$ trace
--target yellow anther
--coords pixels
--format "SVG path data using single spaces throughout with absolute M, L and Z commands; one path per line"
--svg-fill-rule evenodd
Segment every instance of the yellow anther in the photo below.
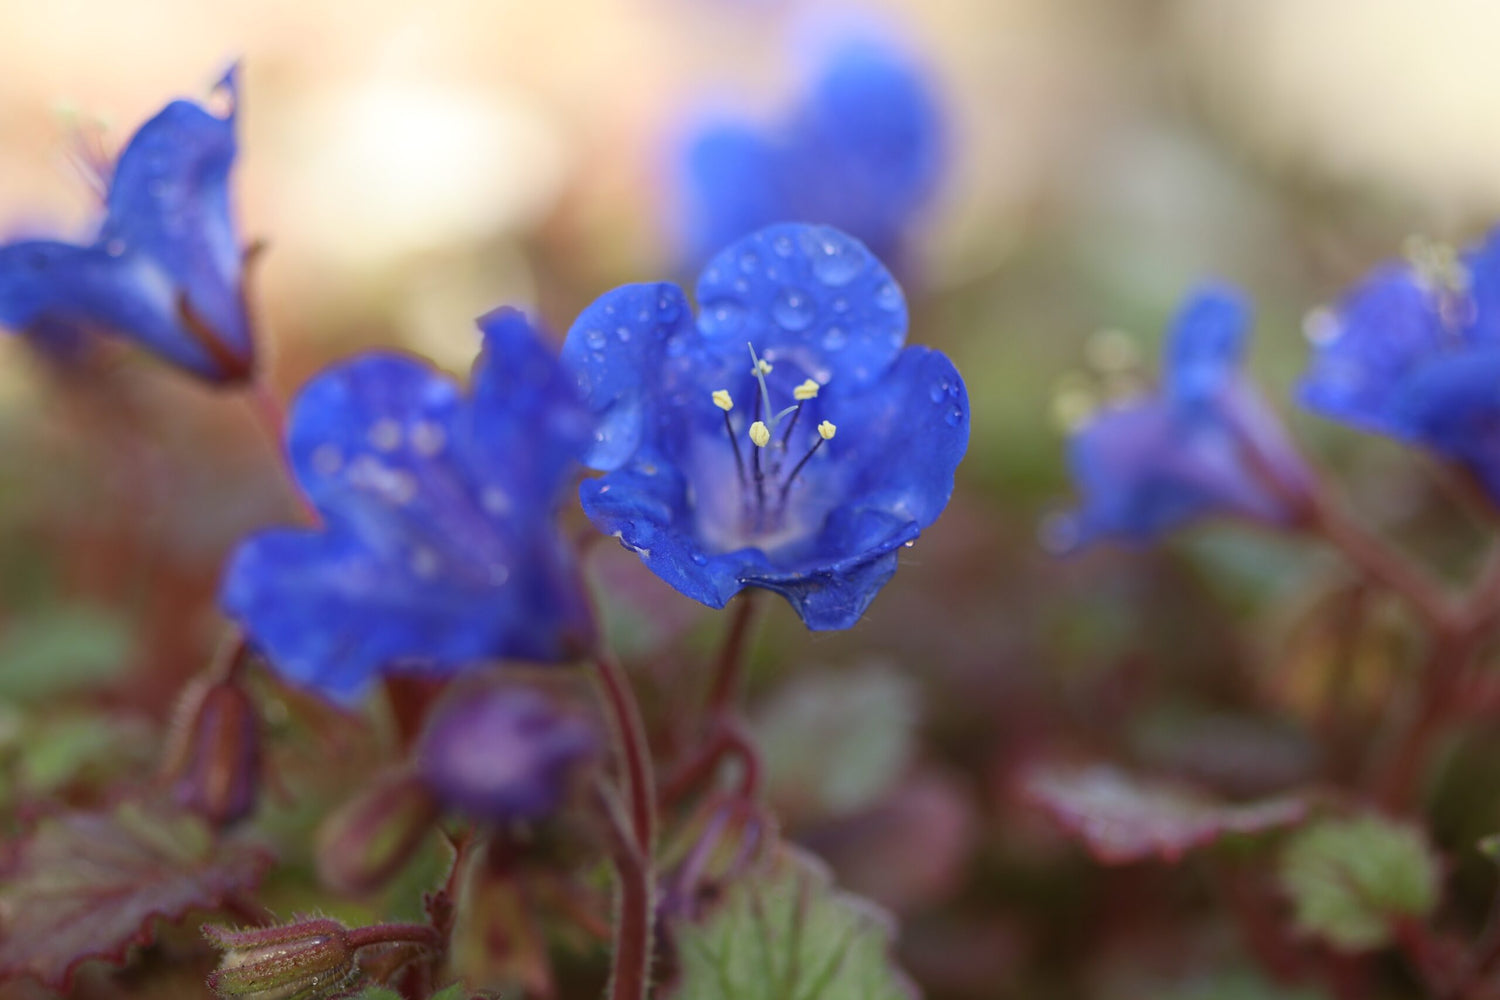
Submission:
M 764 375 L 769 374 L 773 371 L 773 365 L 769 362 L 763 359 L 756 360 L 756 368 L 754 374 Z
M 754 421 L 749 428 L 749 436 L 753 444 L 759 448 L 763 448 L 769 443 L 771 435 L 769 428 L 763 421 Z
M 733 402 L 730 393 L 724 389 L 713 391 L 712 396 L 713 404 L 728 414 L 733 408 Z
M 831 422 L 825 419 L 817 427 L 818 432 L 822 440 L 830 440 L 834 438 L 838 427 Z
M 800 402 L 810 400 L 816 398 L 821 388 L 820 384 L 814 380 L 809 378 L 793 389 L 793 396 L 795 400 Z

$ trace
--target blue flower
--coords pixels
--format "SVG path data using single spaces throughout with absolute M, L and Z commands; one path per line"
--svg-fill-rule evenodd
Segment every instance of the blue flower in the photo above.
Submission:
M 415 753 L 417 773 L 439 803 L 476 819 L 499 822 L 541 819 L 559 808 L 577 771 L 600 752 L 599 734 L 583 717 L 566 712 L 538 690 L 512 684 L 457 691 L 437 705 Z
M 449 671 L 484 657 L 558 661 L 578 655 L 591 640 L 593 627 L 569 548 L 552 521 L 555 503 L 589 437 L 590 423 L 567 375 L 521 314 L 504 308 L 479 320 L 486 339 L 466 396 L 451 379 L 406 356 L 371 352 L 331 368 L 310 381 L 293 406 L 288 437 L 294 474 L 325 523 L 318 529 L 271 529 L 244 542 L 231 561 L 221 592 L 221 605 L 289 678 L 339 698 L 355 697 L 378 671 L 403 668 Z
M 600 423 L 586 463 L 607 474 L 580 487 L 584 510 L 596 526 L 635 551 L 657 575 L 683 593 L 717 609 L 744 587 L 768 588 L 786 597 L 811 629 L 851 627 L 895 570 L 898 550 L 938 517 L 951 495 L 955 470 L 967 446 L 969 418 L 964 382 L 945 355 L 923 347 L 903 347 L 907 318 L 903 295 L 883 266 L 860 243 L 833 229 L 803 225 L 770 226 L 723 251 L 706 267 L 696 291 L 701 313 L 696 322 L 680 288 L 670 284 L 629 285 L 608 293 L 585 310 L 569 333 L 562 353 Z
M 943 162 L 939 105 L 927 81 L 902 53 L 872 38 L 855 35 L 847 37 L 829 52 L 819 75 L 784 121 L 766 128 L 739 121 L 723 121 L 704 125 L 687 146 L 684 168 L 685 213 L 691 259 L 698 262 L 747 233 L 777 222 L 800 220 L 830 225 L 854 235 L 885 261 L 899 261 L 905 234 L 936 188 Z
M 248 378 L 253 369 L 253 345 L 243 292 L 243 252 L 231 214 L 229 179 L 235 156 L 235 69 L 231 69 L 218 85 L 229 97 L 230 109 L 222 119 L 192 101 L 174 100 L 139 129 L 118 159 L 109 182 L 104 218 L 94 239 L 85 245 L 47 240 L 26 240 L 0 245 L 0 326 L 41 337 L 44 342 L 68 344 L 87 334 L 104 333 L 128 337 L 176 366 L 213 383 L 232 383 Z
M 1500 232 L 1498 228 L 1482 243 L 1458 256 L 1436 247 L 1421 247 L 1416 262 L 1383 264 L 1343 299 L 1337 308 L 1312 323 L 1315 357 L 1299 392 L 1303 404 L 1327 417 L 1432 450 L 1470 471 L 1494 499 L 1500 502 Z
M 1211 516 L 1233 516 L 1271 524 L 1292 524 L 1305 514 L 1311 476 L 1262 397 L 1240 371 L 1250 318 L 1248 305 L 1235 289 L 1206 285 L 1190 297 L 1180 311 L 1166 345 L 1164 388 L 1155 394 L 1104 409 L 1072 436 L 1069 453 L 1071 472 L 1084 502 L 1071 521 L 1068 542 L 1085 543 L 1103 537 L 1142 542 L 1198 519 Z

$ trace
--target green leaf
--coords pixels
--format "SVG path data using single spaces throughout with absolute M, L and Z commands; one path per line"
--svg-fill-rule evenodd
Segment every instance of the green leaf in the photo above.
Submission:
M 36 613 L 12 623 L 0 641 L 0 700 L 34 703 L 65 693 L 94 686 L 117 676 L 128 664 L 132 655 L 132 636 L 128 625 L 116 614 L 84 606 L 63 606 Z
M 783 815 L 795 818 L 798 814 L 845 814 L 871 804 L 893 785 L 911 760 L 918 717 L 917 700 L 913 683 L 890 667 L 877 665 L 856 671 L 799 675 L 756 713 L 753 724 L 755 741 L 763 749 L 768 795 Z
M 1323 821 L 1305 828 L 1289 841 L 1280 860 L 1280 883 L 1294 903 L 1296 923 L 1303 931 L 1320 938 L 1337 949 L 1354 952 L 1377 949 L 1390 941 L 1392 922 L 1399 918 L 1423 918 L 1437 905 L 1439 893 L 1439 864 L 1421 831 L 1414 827 L 1371 815 L 1351 819 Z
M 674 931 L 682 972 L 673 997 L 680 1000 L 913 1000 L 916 989 L 888 957 L 894 930 L 889 916 L 868 902 L 833 889 L 825 868 L 814 857 L 785 848 L 771 871 L 735 883 L 719 906 L 702 923 L 678 925 Z

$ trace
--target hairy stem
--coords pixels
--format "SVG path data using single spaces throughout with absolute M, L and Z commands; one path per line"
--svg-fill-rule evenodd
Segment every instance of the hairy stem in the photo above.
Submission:
M 611 858 L 617 875 L 619 894 L 615 927 L 609 993 L 610 1000 L 645 1000 L 649 984 L 654 910 L 652 895 L 653 876 L 649 854 L 640 848 L 616 794 L 601 780 L 595 787 L 596 804 L 604 822 Z
M 373 925 L 349 930 L 346 935 L 350 947 L 356 949 L 377 945 L 394 944 L 410 944 L 434 951 L 440 950 L 442 946 L 441 935 L 432 927 L 425 924 L 392 923 Z
M 655 793 L 650 752 L 638 703 L 621 667 L 611 654 L 602 650 L 595 653 L 592 662 L 604 703 L 610 717 L 624 774 L 632 832 L 642 855 L 649 858 L 653 849 L 655 820 Z

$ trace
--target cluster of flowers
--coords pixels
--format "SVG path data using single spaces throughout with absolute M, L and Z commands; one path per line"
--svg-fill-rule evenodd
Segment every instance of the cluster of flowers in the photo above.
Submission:
M 968 402 L 960 375 L 943 353 L 905 345 L 907 305 L 891 274 L 861 242 L 832 227 L 774 223 L 739 239 L 709 261 L 696 288 L 697 313 L 673 283 L 628 285 L 602 295 L 573 322 L 559 354 L 523 313 L 502 307 L 479 319 L 484 342 L 466 387 L 414 357 L 375 350 L 335 364 L 308 382 L 293 405 L 286 430 L 290 467 L 318 523 L 263 531 L 239 545 L 222 580 L 221 605 L 254 647 L 287 679 L 340 701 L 356 700 L 383 672 L 448 674 L 489 659 L 563 663 L 592 653 L 596 626 L 572 547 L 557 526 L 558 508 L 580 465 L 601 473 L 578 488 L 584 513 L 679 592 L 718 609 L 747 586 L 780 592 L 812 630 L 853 626 L 895 570 L 899 551 L 937 518 L 948 501 L 969 434 Z M 229 110 L 221 116 L 192 101 L 176 100 L 138 130 L 112 169 L 98 236 L 83 245 L 33 239 L 0 246 L 0 323 L 45 345 L 88 346 L 103 337 L 125 338 L 199 379 L 229 388 L 256 378 L 256 346 L 245 294 L 245 254 L 231 209 L 230 176 L 235 157 L 236 77 L 232 70 L 219 84 Z M 520 688 L 492 703 L 459 705 L 451 728 L 431 736 L 423 753 L 434 790 L 473 812 L 528 816 L 556 784 L 539 778 L 594 750 L 594 739 Z M 469 731 L 512 746 L 509 785 L 471 761 Z M 866 51 L 840 62 L 829 86 L 835 95 L 851 72 L 884 71 Z
M 1141 542 L 1199 519 L 1223 515 L 1291 530 L 1307 527 L 1316 515 L 1316 479 L 1265 400 L 1241 370 L 1251 312 L 1242 294 L 1224 285 L 1200 288 L 1181 309 L 1167 340 L 1161 391 L 1106 408 L 1073 435 L 1069 460 L 1085 501 L 1067 525 L 1067 540 L 1077 544 L 1104 537 Z M 1500 233 L 1461 253 L 1425 244 L 1408 260 L 1381 265 L 1334 307 L 1313 313 L 1307 325 L 1315 356 L 1298 390 L 1302 404 L 1323 416 L 1421 448 L 1454 468 L 1493 501 L 1500 504 Z

